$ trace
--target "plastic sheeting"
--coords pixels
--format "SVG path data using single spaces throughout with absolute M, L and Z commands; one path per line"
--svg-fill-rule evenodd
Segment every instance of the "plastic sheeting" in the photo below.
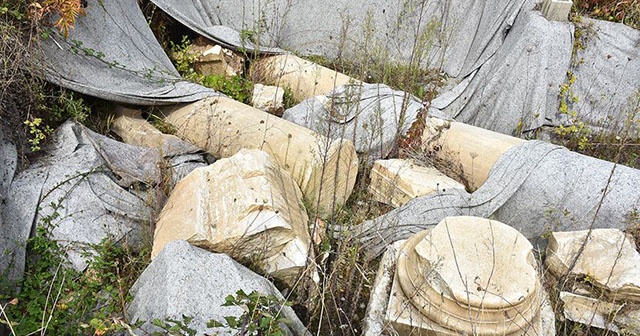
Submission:
M 0 260 L 0 273 L 7 271 L 7 279 L 15 281 L 21 278 L 25 265 L 25 244 L 38 225 L 48 225 L 53 239 L 66 248 L 68 258 L 74 268 L 83 270 L 89 257 L 83 253 L 93 244 L 98 244 L 107 237 L 118 243 L 126 239 L 129 245 L 135 247 L 141 240 L 144 229 L 152 217 L 154 202 L 158 202 L 154 188 L 162 182 L 160 169 L 162 157 L 158 149 L 131 146 L 94 133 L 80 124 L 67 122 L 56 131 L 52 146 L 46 149 L 47 153 L 27 169 L 16 176 L 7 195 L 3 223 L 0 227 L 0 250 L 8 252 Z M 176 147 L 167 155 L 168 165 L 177 174 L 187 174 L 187 169 L 205 165 L 200 155 L 197 159 L 198 148 L 186 146 Z
M 494 166 L 487 181 L 473 194 L 453 189 L 433 195 L 414 199 L 404 206 L 375 219 L 350 228 L 354 232 L 358 232 L 363 247 L 371 257 L 377 257 L 392 242 L 407 238 L 412 234 L 435 225 L 448 216 L 466 215 L 492 218 L 514 227 L 535 243 L 543 242 L 540 237 L 546 232 L 579 230 L 593 228 L 614 228 L 625 229 L 631 212 L 640 208 L 640 170 L 635 169 L 582 155 L 554 145 L 539 141 L 530 141 L 511 149 L 501 156 Z
M 455 88 L 432 101 L 430 114 L 444 113 L 447 117 L 476 126 L 502 133 L 515 135 L 545 126 L 562 124 L 563 116 L 558 115 L 558 97 L 561 85 L 565 80 L 571 57 L 573 26 L 568 23 L 548 21 L 537 11 L 527 11 L 521 13 L 497 53 Z
M 421 101 L 406 92 L 394 90 L 384 84 L 356 84 L 340 86 L 327 95 L 321 95 L 308 99 L 285 111 L 283 118 L 299 125 L 304 126 L 333 139 L 342 138 L 350 140 L 355 144 L 357 153 L 363 153 L 374 159 L 386 157 L 396 145 L 399 138 L 406 133 L 416 119 L 418 112 L 422 107 Z
M 86 16 L 80 16 L 66 39 L 52 30 L 50 37 L 43 40 L 42 45 L 45 56 L 47 79 L 56 84 L 89 95 L 116 102 L 140 105 L 157 105 L 182 102 L 190 102 L 218 94 L 214 91 L 182 79 L 155 38 L 135 0 L 102 1 L 98 0 L 87 0 Z
M 619 131 L 627 120 L 629 98 L 640 96 L 640 32 L 622 24 L 586 19 L 577 29 L 583 30 L 582 35 L 588 36 L 576 58 L 572 61 L 574 27 L 572 23 L 548 21 L 537 11 L 526 9 L 521 12 L 500 49 L 475 72 L 466 77 L 454 88 L 442 94 L 432 102 L 431 113 L 440 112 L 455 120 L 502 133 L 517 135 L 546 126 L 568 125 L 574 121 L 582 122 L 592 131 Z M 579 100 L 574 103 L 569 102 L 569 113 L 559 113 L 560 86 L 568 81 L 568 71 L 576 77 L 566 94 L 568 101 L 573 94 Z M 575 111 L 575 118 L 569 115 Z
M 190 0 L 150 0 L 168 14 L 189 28 L 201 35 L 227 48 L 251 53 L 268 54 L 276 54 L 283 53 L 284 50 L 260 44 L 253 43 L 248 36 L 244 38 L 239 31 L 221 24 L 219 14 L 219 9 L 212 1 Z M 239 7 L 236 2 L 227 2 Z
M 348 0 L 326 1 L 304 0 L 277 0 L 273 1 L 247 0 L 241 2 L 221 0 L 205 2 L 193 0 L 182 6 L 181 0 L 153 0 L 161 7 L 160 3 L 171 3 L 174 7 L 185 6 L 194 7 L 206 13 L 212 23 L 229 26 L 237 30 L 246 29 L 260 30 L 269 44 L 304 54 L 316 54 L 331 58 L 341 55 L 367 54 L 373 56 L 389 56 L 394 59 L 409 59 L 416 43 L 416 34 L 426 38 L 424 64 L 442 66 L 449 75 L 455 77 L 467 75 L 495 53 L 523 5 L 524 0 L 512 0 L 499 2 L 487 0 L 469 2 L 464 0 L 438 1 L 408 0 L 399 1 L 377 0 Z
M 584 48 L 577 53 L 577 64 L 571 68 L 576 78 L 575 83 L 570 87 L 574 94 L 579 101 L 569 108 L 577 113 L 577 118 L 595 130 L 609 130 L 619 133 L 623 127 L 628 117 L 639 119 L 636 102 L 635 116 L 630 109 L 630 98 L 640 101 L 640 30 L 636 30 L 622 24 L 598 20 L 584 19 L 582 24 L 583 34 L 588 36 Z M 640 130 L 635 128 L 633 136 L 640 137 Z

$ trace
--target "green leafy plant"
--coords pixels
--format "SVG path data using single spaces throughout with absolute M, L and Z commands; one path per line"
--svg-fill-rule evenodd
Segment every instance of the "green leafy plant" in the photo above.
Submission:
M 42 144 L 49 134 L 51 134 L 53 130 L 49 126 L 44 123 L 42 118 L 32 118 L 34 119 L 24 121 L 24 125 L 28 126 L 30 137 L 28 142 L 32 151 L 36 152 L 41 150 L 41 146 Z
M 223 93 L 236 100 L 245 103 L 249 103 L 253 90 L 253 83 L 250 81 L 240 76 L 227 77 L 220 75 L 207 75 L 202 77 L 201 82 L 204 86 L 211 88 L 219 92 Z
M 238 290 L 235 296 L 231 295 L 227 296 L 223 306 L 237 306 L 243 308 L 244 312 L 239 317 L 231 316 L 225 317 L 225 323 L 212 320 L 206 326 L 211 328 L 225 326 L 238 331 L 238 335 L 269 336 L 279 336 L 284 335 L 281 325 L 289 323 L 289 321 L 280 315 L 281 308 L 291 304 L 287 302 L 282 302 L 273 296 L 264 294 L 254 291 L 247 295 L 243 290 Z
M 194 318 L 184 315 L 183 314 L 182 320 L 174 319 L 168 319 L 164 320 L 158 319 L 154 319 L 152 322 L 153 325 L 162 329 L 165 331 L 164 333 L 160 332 L 155 332 L 151 334 L 154 336 L 170 335 L 173 336 L 193 336 L 197 334 L 197 330 L 188 327 L 188 326 Z
M 63 122 L 68 119 L 71 119 L 81 123 L 85 122 L 91 113 L 91 108 L 85 104 L 83 98 L 77 97 L 72 91 L 62 91 L 56 100 L 56 104 L 51 107 L 50 117 L 51 121 L 58 123 Z

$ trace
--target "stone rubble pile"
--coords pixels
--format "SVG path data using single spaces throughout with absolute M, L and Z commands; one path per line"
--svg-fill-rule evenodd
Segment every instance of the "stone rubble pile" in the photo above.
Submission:
M 561 289 L 560 296 L 564 309 L 564 317 L 570 320 L 619 333 L 636 334 L 640 332 L 640 293 L 640 254 L 636 249 L 634 242 L 622 231 L 615 229 L 597 229 L 589 231 L 555 232 L 551 234 L 547 248 L 545 262 L 550 272 L 562 282 L 571 284 Z
M 284 300 L 277 287 L 245 265 L 292 288 L 303 277 L 319 280 L 313 264 L 314 243 L 319 244 L 325 232 L 317 232 L 317 221 L 346 205 L 355 185 L 360 161 L 372 165 L 368 189 L 375 200 L 397 208 L 384 216 L 350 226 L 371 259 L 385 250 L 371 293 L 363 335 L 555 335 L 555 317 L 619 333 L 640 334 L 640 255 L 631 240 L 618 229 L 625 225 L 621 219 L 640 206 L 639 171 L 591 158 L 546 143 L 524 140 L 452 120 L 442 113 L 459 95 L 466 105 L 480 84 L 470 84 L 492 55 L 470 51 L 470 64 L 450 64 L 449 69 L 465 76 L 456 88 L 435 100 L 420 137 L 422 153 L 438 163 L 437 168 L 419 164 L 421 160 L 385 159 L 398 151 L 398 140 L 405 136 L 424 108 L 420 99 L 382 84 L 368 84 L 293 55 L 274 50 L 277 54 L 252 61 L 251 76 L 262 83 L 255 84 L 250 106 L 210 92 L 201 93 L 205 98 L 191 103 L 159 107 L 165 122 L 175 127 L 175 135 L 164 134 L 147 122 L 139 110 L 120 107 L 112 127 L 125 144 L 97 135 L 78 124 L 67 122 L 55 133 L 56 140 L 46 155 L 13 179 L 15 150 L 0 140 L 0 159 L 7 163 L 0 173 L 0 248 L 8 255 L 0 261 L 0 270 L 13 282 L 21 278 L 26 260 L 24 244 L 38 224 L 59 217 L 51 237 L 65 245 L 71 265 L 81 271 L 87 264 L 86 248 L 106 238 L 139 246 L 145 222 L 154 219 L 152 261 L 130 291 L 134 299 L 127 308 L 128 317 L 146 333 L 160 331 L 149 321 L 193 316 L 190 326 L 200 335 L 213 333 L 232 334 L 232 329 L 207 327 L 207 322 L 241 314 L 240 307 L 221 307 L 227 294 L 256 291 Z M 225 48 L 200 39 L 187 51 L 197 58 L 195 70 L 201 74 L 229 77 L 243 74 L 245 59 Z M 291 323 L 282 326 L 289 335 L 310 334 L 290 307 L 282 306 L 282 314 Z M 542 7 L 545 17 L 566 20 L 567 1 L 546 0 Z M 550 232 L 545 260 L 550 276 L 544 278 L 535 250 L 543 232 Z M 150 198 L 168 181 L 171 194 L 155 219 Z M 563 315 L 555 316 L 544 282 L 558 289 Z M 534 13 L 519 21 L 518 30 L 547 20 Z M 284 111 L 284 91 L 288 89 L 299 104 Z M 508 3 L 502 15 L 517 13 L 524 4 Z M 496 33 L 485 44 L 497 53 Z M 562 212 L 567 218 L 546 218 L 552 210 Z M 565 32 L 567 24 L 545 23 Z M 506 29 L 506 16 L 493 30 Z M 542 227 L 556 219 L 555 227 Z M 312 222 L 307 211 L 318 217 Z M 590 228 L 586 231 L 555 232 Z

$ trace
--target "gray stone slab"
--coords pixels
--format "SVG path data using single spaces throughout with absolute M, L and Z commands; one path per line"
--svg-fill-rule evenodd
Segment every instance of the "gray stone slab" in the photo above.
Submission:
M 155 330 L 151 324 L 154 319 L 173 319 L 182 320 L 183 315 L 193 318 L 189 327 L 197 330 L 197 335 L 211 334 L 230 335 L 234 333 L 226 327 L 214 328 L 206 328 L 207 321 L 213 320 L 224 322 L 226 316 L 240 316 L 243 311 L 241 307 L 234 306 L 222 307 L 226 296 L 235 294 L 240 288 L 247 294 L 256 291 L 282 299 L 282 295 L 269 281 L 236 262 L 226 254 L 217 254 L 189 245 L 185 240 L 177 240 L 167 244 L 164 248 L 142 274 L 130 290 L 133 298 L 127 309 L 127 315 L 133 323 L 144 322 L 141 329 L 145 331 Z M 288 335 L 308 335 L 308 332 L 290 307 L 284 306 L 281 315 L 292 322 L 285 328 Z

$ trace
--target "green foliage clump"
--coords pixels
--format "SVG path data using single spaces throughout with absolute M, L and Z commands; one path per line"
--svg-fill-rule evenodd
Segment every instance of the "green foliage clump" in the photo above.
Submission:
M 225 94 L 238 101 L 248 104 L 251 98 L 253 87 L 253 83 L 250 81 L 240 76 L 227 77 L 220 75 L 204 75 L 201 80 L 201 84 L 217 91 Z
M 187 79 L 225 94 L 238 101 L 245 103 L 249 103 L 253 89 L 253 83 L 250 81 L 238 75 L 230 77 L 222 75 L 205 75 L 197 73 L 194 66 L 198 59 L 198 55 L 190 51 L 191 43 L 187 36 L 183 36 L 179 45 L 170 41 L 172 59 L 176 68 L 183 78 Z
M 239 317 L 231 316 L 225 317 L 225 323 L 215 321 L 211 321 L 206 325 L 211 328 L 216 327 L 227 326 L 232 329 L 241 331 L 240 335 L 263 336 L 281 336 L 285 334 L 280 325 L 289 323 L 289 321 L 280 315 L 282 306 L 291 305 L 287 302 L 282 302 L 273 296 L 264 294 L 254 291 L 247 295 L 243 290 L 237 290 L 236 296 L 230 295 L 226 297 L 225 302 L 222 306 L 235 306 L 242 307 L 244 311 Z

